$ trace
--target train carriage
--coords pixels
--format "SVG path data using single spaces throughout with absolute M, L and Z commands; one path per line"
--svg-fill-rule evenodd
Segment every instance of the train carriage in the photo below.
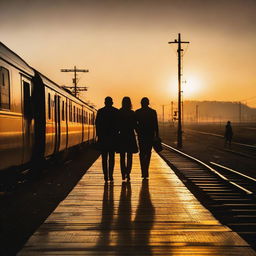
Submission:
M 5 169 L 11 166 L 19 166 L 29 161 L 32 155 L 32 149 L 34 142 L 34 119 L 31 112 L 31 101 L 30 101 L 34 88 L 32 80 L 35 74 L 34 70 L 24 61 L 2 44 L 0 44 L 0 154 L 1 158 L 0 163 L 0 170 Z
M 61 152 L 66 151 L 72 147 L 91 142 L 95 139 L 95 130 L 94 119 L 96 110 L 81 100 L 75 97 L 69 93 L 45 76 L 31 67 L 16 54 L 5 46 L 4 44 L 0 43 L 0 159 L 0 170 L 8 169 L 13 167 L 30 165 L 32 162 L 36 163 L 56 155 Z

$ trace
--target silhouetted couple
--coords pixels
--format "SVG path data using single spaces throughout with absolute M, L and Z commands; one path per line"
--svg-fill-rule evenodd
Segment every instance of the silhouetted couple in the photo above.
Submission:
M 138 152 L 138 148 L 135 135 L 135 130 L 138 136 L 140 161 L 142 176 L 144 178 L 148 178 L 148 172 L 154 138 L 158 136 L 158 124 L 156 111 L 149 107 L 149 99 L 145 97 L 141 99 L 141 108 L 133 112 L 130 97 L 124 97 L 122 101 L 122 106 L 119 110 L 113 107 L 113 102 L 111 97 L 105 97 L 105 107 L 98 110 L 96 121 L 96 131 L 98 139 L 98 144 L 100 148 L 102 156 L 102 167 L 105 181 L 113 181 L 113 173 L 115 161 L 115 152 L 120 153 L 120 162 L 122 177 L 123 180 L 130 180 L 130 174 L 132 167 L 133 154 Z

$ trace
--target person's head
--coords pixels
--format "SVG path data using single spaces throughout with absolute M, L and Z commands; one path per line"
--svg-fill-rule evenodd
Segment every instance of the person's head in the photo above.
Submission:
M 141 100 L 141 106 L 144 107 L 148 107 L 149 103 L 149 99 L 147 97 L 143 97 Z
M 130 97 L 124 97 L 122 100 L 122 107 L 123 109 L 127 109 L 131 110 L 132 108 L 131 100 Z
M 113 101 L 111 97 L 109 96 L 105 98 L 105 106 L 112 106 L 113 105 Z
M 231 122 L 229 121 L 227 121 L 227 125 L 231 125 Z

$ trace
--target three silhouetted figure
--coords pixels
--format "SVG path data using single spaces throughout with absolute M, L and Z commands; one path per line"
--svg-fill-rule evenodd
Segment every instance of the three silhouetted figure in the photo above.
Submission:
M 156 111 L 149 107 L 149 99 L 145 97 L 141 99 L 141 108 L 134 112 L 132 109 L 132 104 L 129 97 L 124 97 L 122 101 L 122 106 L 119 110 L 113 107 L 113 102 L 111 97 L 105 97 L 105 107 L 98 110 L 96 121 L 96 134 L 98 138 L 98 144 L 102 157 L 102 167 L 105 181 L 113 181 L 113 173 L 115 161 L 115 152 L 120 153 L 120 163 L 122 179 L 129 181 L 130 179 L 130 174 L 132 167 L 133 154 L 138 152 L 138 148 L 135 134 L 135 130 L 138 136 L 139 152 L 142 178 L 147 179 L 149 175 L 149 167 L 151 155 L 151 152 L 155 138 L 159 136 L 158 124 Z
M 122 101 L 122 106 L 119 111 L 118 122 L 118 152 L 120 152 L 120 162 L 122 178 L 124 181 L 127 177 L 128 182 L 130 179 L 130 174 L 132 167 L 132 163 L 133 153 L 137 153 L 138 149 L 135 135 L 136 123 L 136 119 L 134 111 L 132 110 L 132 106 L 131 101 L 129 97 L 124 97 Z
M 118 132 L 117 124 L 118 118 L 118 109 L 113 107 L 113 101 L 111 97 L 105 97 L 105 107 L 98 110 L 96 118 L 96 134 L 98 138 L 98 142 L 99 148 L 101 152 L 102 158 L 102 165 L 104 177 L 105 181 L 113 181 L 113 173 L 115 161 L 116 141 L 117 136 Z
M 148 178 L 148 172 L 151 156 L 151 152 L 153 145 L 154 139 L 155 137 L 159 137 L 159 131 L 158 126 L 157 115 L 156 111 L 149 107 L 149 99 L 145 97 L 141 99 L 141 108 L 135 111 L 137 112 L 135 112 L 137 123 L 137 128 L 138 138 L 140 153 L 139 152 L 142 175 L 143 178 Z

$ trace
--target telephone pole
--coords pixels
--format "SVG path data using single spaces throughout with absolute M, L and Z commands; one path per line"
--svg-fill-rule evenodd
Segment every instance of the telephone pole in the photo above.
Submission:
M 74 89 L 74 93 L 73 93 L 76 98 L 79 91 L 87 91 L 87 87 L 77 87 L 77 72 L 89 72 L 89 70 L 83 69 L 77 69 L 75 65 L 74 68 L 75 69 L 61 69 L 61 72 L 74 72 L 74 76 L 73 81 L 74 86 L 68 86 L 70 87 L 65 86 L 65 88 L 67 88 Z
M 174 125 L 174 121 L 173 108 L 173 101 L 171 101 L 171 117 L 172 125 Z
M 164 116 L 164 111 L 165 105 L 162 105 L 162 121 L 164 126 L 164 119 L 165 121 Z
M 241 125 L 242 117 L 242 109 L 241 100 L 239 103 L 239 125 Z
M 196 123 L 199 124 L 199 105 L 196 105 Z
M 181 36 L 179 32 L 178 37 L 178 41 L 176 38 L 174 41 L 170 42 L 167 43 L 172 44 L 178 44 L 178 50 L 177 48 L 178 58 L 178 122 L 177 141 L 177 146 L 178 148 L 182 148 L 182 125 L 181 104 L 181 75 L 182 77 L 181 68 L 181 61 L 182 55 L 181 53 L 183 50 L 181 46 L 181 44 L 187 44 L 190 42 L 186 41 L 181 41 Z

